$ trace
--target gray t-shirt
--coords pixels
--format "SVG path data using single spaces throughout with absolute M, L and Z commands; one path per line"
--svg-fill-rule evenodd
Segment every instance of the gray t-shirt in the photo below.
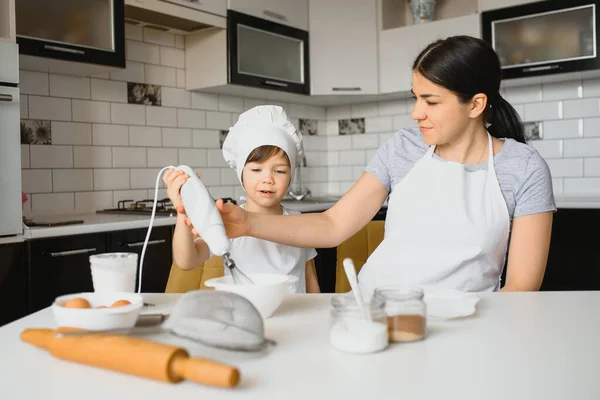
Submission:
M 536 150 L 527 145 L 511 139 L 504 139 L 504 146 L 494 157 L 494 164 L 498 181 L 509 212 L 510 218 L 556 210 L 550 171 L 545 161 Z M 423 157 L 429 147 L 423 140 L 420 132 L 416 129 L 401 129 L 381 146 L 367 166 L 366 171 L 377 177 L 390 192 L 410 171 L 417 161 Z M 487 161 L 480 164 L 464 166 L 467 172 L 487 169 Z M 445 160 L 434 153 L 434 158 L 441 161 Z

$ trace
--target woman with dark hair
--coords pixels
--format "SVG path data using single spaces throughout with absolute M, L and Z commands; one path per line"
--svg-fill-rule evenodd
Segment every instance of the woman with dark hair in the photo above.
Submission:
M 381 285 L 395 284 L 447 288 L 469 291 L 493 291 L 501 288 L 500 279 L 508 253 L 507 278 L 502 291 L 538 291 L 545 271 L 555 205 L 549 169 L 540 155 L 525 143 L 523 127 L 516 111 L 499 93 L 501 72 L 498 56 L 486 42 L 469 36 L 455 36 L 432 43 L 419 54 L 413 65 L 412 91 L 416 100 L 410 116 L 418 122 L 419 129 L 402 129 L 380 147 L 359 180 L 332 208 L 322 213 L 286 216 L 252 214 L 232 205 L 218 202 L 229 235 L 233 237 L 246 235 L 299 247 L 334 247 L 351 236 L 371 220 L 388 198 L 384 240 L 369 258 L 359 274 L 359 282 L 368 292 Z

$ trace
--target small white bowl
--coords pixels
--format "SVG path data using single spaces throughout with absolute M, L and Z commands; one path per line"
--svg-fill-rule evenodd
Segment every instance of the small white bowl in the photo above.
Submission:
M 138 316 L 143 306 L 143 298 L 140 294 L 125 292 L 117 292 L 113 293 L 80 293 L 61 296 L 57 297 L 51 307 L 57 327 L 71 327 L 89 330 L 124 329 L 134 327 L 136 323 Z M 84 298 L 89 302 L 92 308 L 68 308 L 63 306 L 67 301 L 74 298 Z M 128 300 L 131 304 L 119 307 L 109 308 L 112 304 L 119 300 Z M 108 308 L 97 308 L 103 306 Z
M 241 295 L 250 301 L 257 309 L 263 318 L 269 318 L 276 310 L 280 305 L 285 295 L 289 293 L 289 285 L 299 281 L 297 277 L 288 275 L 265 273 L 246 274 L 255 284 L 249 285 L 234 284 L 232 276 L 228 275 L 223 277 L 210 279 L 205 282 L 206 287 L 213 287 L 217 290 L 231 292 Z

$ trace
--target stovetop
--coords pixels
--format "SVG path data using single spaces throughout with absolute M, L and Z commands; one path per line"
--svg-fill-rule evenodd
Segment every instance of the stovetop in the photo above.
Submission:
M 138 201 L 130 200 L 122 200 L 118 202 L 118 207 L 109 209 L 98 210 L 97 213 L 106 214 L 116 214 L 139 215 L 151 215 L 154 199 L 146 199 Z M 176 212 L 170 199 L 166 198 L 157 201 L 157 203 L 155 215 L 164 216 L 175 216 Z

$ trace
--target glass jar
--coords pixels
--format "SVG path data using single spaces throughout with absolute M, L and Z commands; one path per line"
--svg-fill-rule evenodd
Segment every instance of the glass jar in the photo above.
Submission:
M 426 328 L 427 306 L 423 299 L 424 295 L 423 290 L 417 287 L 402 287 L 388 286 L 376 288 L 374 292 L 374 298 L 378 298 L 385 303 L 385 311 L 387 318 L 388 333 L 390 342 L 410 342 L 423 339 L 426 335 Z
M 387 318 L 385 313 L 384 302 L 378 298 L 374 298 L 370 301 L 365 301 L 364 305 L 368 315 L 364 315 L 361 309 L 358 305 L 353 294 L 336 295 L 331 301 L 331 322 L 329 336 L 330 345 L 339 350 L 347 353 L 364 354 L 376 352 L 386 348 L 389 342 L 387 324 Z

